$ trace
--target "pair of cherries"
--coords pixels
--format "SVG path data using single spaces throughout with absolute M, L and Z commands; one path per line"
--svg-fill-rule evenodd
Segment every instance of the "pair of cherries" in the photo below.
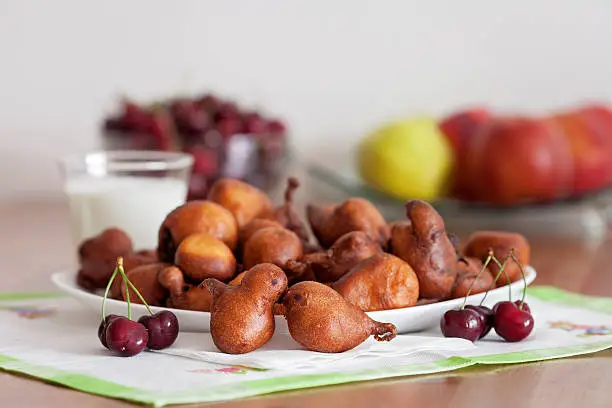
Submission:
M 522 266 L 515 256 L 512 248 L 502 265 L 494 256 L 493 251 L 489 249 L 489 255 L 481 270 L 468 290 L 463 305 L 460 309 L 447 311 L 441 318 L 440 327 L 444 337 L 458 337 L 473 341 L 481 339 L 487 335 L 493 327 L 498 335 L 508 342 L 518 342 L 528 337 L 534 326 L 534 318 L 528 305 L 525 301 L 525 288 L 522 299 L 514 302 L 510 300 L 498 302 L 492 309 L 482 305 L 466 305 L 468 297 L 474 284 L 480 275 L 485 271 L 488 264 L 493 260 L 500 268 L 494 280 L 493 285 L 499 279 L 508 261 L 512 260 L 520 269 L 526 287 L 525 275 Z
M 467 305 L 457 310 L 449 310 L 443 316 L 440 324 L 442 332 L 445 337 L 457 337 L 475 341 L 484 337 L 494 328 L 495 332 L 506 341 L 517 342 L 526 338 L 534 328 L 534 320 L 528 304 L 523 301 L 518 300 L 514 302 L 508 301 L 498 302 L 492 309 L 481 305 Z
M 130 357 L 138 354 L 146 348 L 153 350 L 160 350 L 170 347 L 175 341 L 178 336 L 179 330 L 178 320 L 175 314 L 169 311 L 163 311 L 153 314 L 149 306 L 139 292 L 129 280 L 124 272 L 122 258 L 120 257 L 114 272 L 109 281 L 104 298 L 102 311 L 103 319 L 98 328 L 98 337 L 102 345 L 116 354 L 123 357 Z M 128 317 L 111 314 L 107 316 L 105 312 L 106 301 L 110 287 L 117 274 L 121 275 L 126 288 L 128 308 Z M 129 296 L 128 286 L 133 290 L 147 308 L 149 315 L 142 316 L 136 321 L 131 320 L 131 304 Z

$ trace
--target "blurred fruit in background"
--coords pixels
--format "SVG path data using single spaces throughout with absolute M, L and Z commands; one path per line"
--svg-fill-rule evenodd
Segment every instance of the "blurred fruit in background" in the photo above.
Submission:
M 474 108 L 469 110 L 457 113 L 452 115 L 440 122 L 440 127 L 450 142 L 453 149 L 454 161 L 454 168 L 451 174 L 452 178 L 450 192 L 451 196 L 461 199 L 469 199 L 469 194 L 470 180 L 467 174 L 467 158 L 468 140 L 479 128 L 482 124 L 487 122 L 491 117 L 491 113 L 484 108 Z
M 580 109 L 577 111 L 580 117 L 584 122 L 595 139 L 599 141 L 600 145 L 604 146 L 606 161 L 606 181 L 607 185 L 612 185 L 612 109 L 599 105 L 590 105 Z
M 565 136 L 556 128 L 552 120 L 521 117 L 497 117 L 487 122 L 475 133 L 468 138 L 465 159 L 467 163 L 463 177 L 469 180 L 467 200 L 497 205 L 512 205 L 528 201 L 551 202 L 569 195 L 572 178 L 572 155 Z
M 449 142 L 439 128 L 435 119 L 425 117 L 393 122 L 378 129 L 362 140 L 357 149 L 357 157 L 358 169 L 361 176 L 371 186 L 391 196 L 404 200 L 414 198 L 429 200 L 434 200 L 445 193 L 448 177 L 452 168 L 453 156 L 452 149 Z
M 124 99 L 119 113 L 104 120 L 102 133 L 104 147 L 108 150 L 128 149 L 151 150 L 176 150 L 191 153 L 194 157 L 193 175 L 190 181 L 189 199 L 204 198 L 210 185 L 219 177 L 236 177 L 269 192 L 281 181 L 288 156 L 287 129 L 282 120 L 274 117 L 268 117 L 259 112 L 243 109 L 233 102 L 211 94 L 193 98 L 179 98 L 140 105 Z
M 579 112 L 569 112 L 565 113 L 557 114 L 551 117 L 559 128 L 558 130 L 565 136 L 570 150 L 573 167 L 573 175 L 571 183 L 571 194 L 575 196 L 579 196 L 598 189 L 607 184 L 608 173 L 610 166 L 610 151 L 606 147 L 605 137 L 600 137 L 600 135 L 591 131 Z
M 358 150 L 357 164 L 360 175 L 367 184 L 396 198 L 405 199 L 419 198 L 434 201 L 443 195 L 467 203 L 506 207 L 536 203 L 551 203 L 601 192 L 612 185 L 612 108 L 594 104 L 562 112 L 556 112 L 544 117 L 498 115 L 483 107 L 471 108 L 451 114 L 436 123 L 431 119 L 412 119 L 387 125 L 362 140 Z M 446 138 L 447 144 L 440 142 L 440 130 Z M 443 187 L 449 183 L 448 191 Z

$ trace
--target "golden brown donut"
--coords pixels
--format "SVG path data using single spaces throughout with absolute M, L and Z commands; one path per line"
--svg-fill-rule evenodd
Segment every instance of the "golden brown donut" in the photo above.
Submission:
M 479 259 L 484 262 L 488 256 L 490 248 L 492 249 L 496 258 L 502 263 L 509 253 L 511 248 L 514 248 L 516 256 L 523 268 L 529 264 L 530 260 L 530 247 L 526 238 L 522 235 L 517 233 L 498 231 L 478 231 L 470 236 L 467 241 L 463 252 L 466 257 L 474 257 Z M 505 271 L 512 282 L 519 281 L 522 277 L 520 269 L 516 264 L 509 260 L 505 267 Z M 496 282 L 497 286 L 503 286 L 509 283 L 506 277 L 503 273 Z M 494 277 L 499 271 L 499 267 L 493 262 L 489 264 L 489 268 Z
M 419 298 L 419 282 L 416 274 L 408 263 L 395 256 L 385 253 L 378 253 L 360 262 L 341 278 L 333 284 L 333 288 L 352 304 L 364 311 L 386 310 L 414 306 Z
M 425 201 L 415 200 L 406 203 L 407 222 L 395 224 L 391 234 L 391 247 L 392 253 L 407 262 L 415 271 L 419 279 L 420 295 L 424 298 L 436 298 L 445 299 L 449 297 L 457 275 L 456 265 L 457 257 L 454 247 L 446 232 L 442 218 L 434 208 Z
M 457 298 L 466 296 L 471 285 L 473 284 L 469 295 L 471 295 L 487 291 L 492 286 L 493 278 L 488 268 L 483 273 L 478 276 L 482 268 L 483 264 L 478 258 L 465 257 L 457 260 L 457 278 L 452 290 L 451 297 L 453 298 Z
M 147 250 L 143 251 L 138 251 L 123 257 L 123 268 L 126 273 L 139 266 L 158 262 L 156 252 Z M 109 295 L 111 298 L 123 300 L 121 293 L 121 284 L 122 280 L 120 275 L 117 275 L 112 283 Z
M 243 256 L 243 263 L 245 268 L 249 269 L 258 264 L 265 263 L 272 263 L 282 268 L 286 268 L 289 261 L 299 259 L 303 253 L 302 243 L 296 234 L 284 228 L 276 228 L 270 227 L 261 229 L 254 233 L 244 245 Z
M 206 233 L 222 241 L 232 250 L 236 248 L 238 237 L 238 226 L 231 212 L 218 204 L 211 201 L 201 200 L 192 200 L 178 207 L 167 215 L 159 230 L 158 239 L 158 256 L 161 261 L 169 263 L 173 262 L 176 250 L 182 241 L 190 235 L 200 233 Z
M 273 306 L 287 288 L 287 280 L 285 274 L 280 268 L 272 264 L 267 263 L 257 265 L 247 271 L 239 286 L 229 286 L 215 279 L 207 279 L 202 283 L 212 294 L 210 329 L 213 341 L 220 351 L 231 354 L 240 354 L 252 351 L 262 346 L 269 341 L 274 332 L 275 326 Z
M 246 273 L 246 271 L 243 271 L 234 277 L 228 284 L 230 286 L 237 286 L 241 283 L 243 278 Z
M 79 247 L 78 252 L 80 267 L 77 277 L 77 284 L 83 288 L 91 291 L 105 288 L 114 270 L 118 257 L 125 257 L 133 252 L 133 247 L 132 242 L 128 235 L 122 230 L 118 228 L 110 228 L 103 231 L 99 234 L 82 242 Z
M 268 196 L 262 191 L 255 187 L 237 179 L 225 178 L 221 178 L 212 185 L 208 193 L 208 199 L 221 205 L 232 213 L 240 229 L 252 220 L 256 218 L 268 216 L 272 211 L 272 204 Z
M 316 280 L 320 282 L 333 282 L 337 280 L 345 274 L 353 267 L 361 261 L 368 258 L 372 255 L 383 252 L 379 244 L 363 231 L 352 231 L 342 236 L 326 251 L 307 254 L 298 260 L 288 262 L 286 271 L 291 282 L 309 280 Z
M 271 219 L 260 218 L 256 218 L 251 221 L 240 230 L 240 239 L 242 247 L 254 233 L 262 229 L 270 227 L 285 228 L 279 223 Z
M 371 334 L 379 341 L 388 341 L 396 336 L 396 328 L 393 324 L 374 321 L 361 310 L 347 301 L 335 290 L 321 283 L 310 281 L 304 281 L 291 286 L 283 298 L 284 313 L 289 329 L 290 334 L 294 340 L 307 350 L 329 353 L 340 353 L 354 348 L 365 341 Z
M 159 283 L 169 291 L 169 297 L 166 303 L 167 307 L 186 310 L 209 312 L 212 298 L 208 289 L 186 283 L 182 272 L 177 266 L 171 266 L 162 270 L 158 277 Z
M 235 275 L 236 269 L 236 260 L 231 250 L 222 242 L 216 238 L 208 234 L 193 234 L 184 239 L 179 246 L 176 252 L 175 259 L 175 265 L 180 268 L 186 278 L 194 282 L 200 282 L 207 278 L 215 278 L 223 281 L 231 279 Z
M 389 229 L 384 219 L 378 210 L 372 203 L 365 199 L 361 198 L 350 198 L 339 205 L 333 205 L 321 206 L 310 204 L 307 207 L 307 214 L 313 233 L 323 248 L 329 248 L 339 238 L 346 233 L 354 231 L 362 231 L 366 233 L 382 247 L 386 247 L 389 237 Z
M 149 306 L 163 306 L 168 295 L 168 291 L 160 284 L 158 279 L 159 273 L 169 265 L 162 263 L 155 263 L 138 266 L 126 273 L 127 277 L 140 293 Z M 130 302 L 142 304 L 142 302 L 135 292 L 129 288 Z M 122 299 L 127 301 L 126 290 L 126 284 L 122 280 L 120 290 Z

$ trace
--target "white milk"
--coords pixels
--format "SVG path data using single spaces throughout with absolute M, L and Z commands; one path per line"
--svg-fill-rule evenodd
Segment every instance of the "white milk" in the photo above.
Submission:
M 77 246 L 84 240 L 98 234 L 105 229 L 111 227 L 117 227 L 123 230 L 132 238 L 135 249 L 156 249 L 158 230 L 166 215 L 175 208 L 185 202 L 187 191 L 186 183 L 179 179 L 117 176 L 100 177 L 82 176 L 70 179 L 64 184 L 64 189 L 69 199 L 73 237 Z

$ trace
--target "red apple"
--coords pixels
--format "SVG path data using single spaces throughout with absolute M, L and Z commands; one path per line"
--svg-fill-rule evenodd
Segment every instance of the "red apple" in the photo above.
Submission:
M 466 160 L 467 154 L 466 149 L 469 139 L 481 128 L 483 124 L 490 120 L 491 116 L 490 112 L 483 108 L 476 108 L 454 114 L 441 121 L 439 126 L 448 139 L 454 151 L 455 167 L 451 188 L 451 195 L 456 198 L 469 200 L 471 195 L 470 190 L 471 183 L 469 178 L 464 177 L 466 174 Z
M 552 120 L 543 118 L 507 117 L 492 120 L 483 125 L 483 129 L 467 140 L 466 172 L 464 176 L 469 178 L 473 195 L 472 201 L 505 206 L 531 202 L 550 202 L 566 196 L 570 193 L 573 180 L 572 165 L 572 154 L 565 136 Z
M 605 106 L 593 104 L 577 110 L 577 114 L 583 119 L 586 125 L 591 131 L 601 147 L 605 151 L 604 155 L 606 160 L 606 182 L 607 186 L 612 185 L 612 109 Z
M 610 162 L 612 158 L 607 154 L 605 142 L 596 132 L 592 131 L 580 114 L 575 112 L 570 112 L 557 115 L 552 118 L 563 132 L 568 142 L 573 158 L 573 172 L 572 195 L 579 196 L 600 189 L 606 185 L 608 178 L 608 171 L 612 169 Z
M 483 108 L 474 108 L 472 109 L 453 114 L 440 122 L 440 127 L 447 137 L 455 151 L 462 152 L 465 148 L 467 140 L 481 124 L 487 121 L 492 117 L 489 111 Z

